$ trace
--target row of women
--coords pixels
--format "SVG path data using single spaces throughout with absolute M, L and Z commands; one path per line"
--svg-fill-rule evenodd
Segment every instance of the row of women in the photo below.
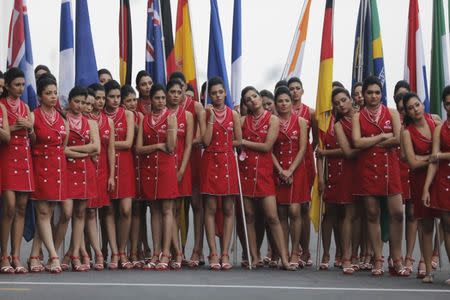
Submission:
M 298 77 L 277 84 L 274 95 L 266 91 L 262 95 L 254 87 L 242 89 L 241 115 L 225 106 L 226 93 L 221 78 L 212 78 L 207 85 L 207 93 L 212 103 L 205 108 L 186 93 L 187 85 L 182 73 L 173 73 L 166 87 L 153 83 L 147 73 L 139 72 L 136 82 L 140 100 L 130 86 L 122 87 L 114 80 L 92 85 L 89 91 L 81 87 L 74 87 L 69 95 L 69 106 L 63 111 L 58 107 L 57 86 L 53 75 L 42 75 L 37 83 L 40 106 L 32 112 L 20 99 L 24 86 L 24 75 L 19 69 L 11 69 L 5 75 L 6 97 L 2 98 L 1 159 L 2 184 L 1 273 L 23 273 L 29 271 L 20 263 L 20 246 L 25 208 L 29 195 L 36 210 L 37 230 L 28 262 L 31 273 L 46 270 L 59 273 L 71 263 L 74 271 L 87 271 L 91 257 L 95 257 L 94 269 L 103 270 L 105 260 L 98 238 L 96 211 L 99 207 L 104 248 L 109 244 L 111 255 L 108 269 L 137 268 L 163 270 L 181 268 L 184 256 L 179 234 L 185 209 L 185 199 L 190 199 L 194 214 L 194 251 L 186 264 L 191 267 L 201 265 L 204 227 L 209 248 L 209 269 L 216 270 L 233 268 L 228 255 L 233 227 L 235 198 L 242 191 L 250 256 L 243 259 L 256 267 L 260 264 L 260 247 L 266 228 L 270 247 L 270 263 L 290 271 L 309 264 L 309 222 L 307 210 L 315 171 L 313 153 L 315 138 L 310 142 L 310 130 L 316 138 L 314 111 L 301 102 L 303 87 Z M 448 251 L 450 244 L 449 124 L 424 113 L 424 107 L 417 95 L 400 93 L 396 98 L 402 116 L 381 104 L 381 84 L 377 78 L 371 76 L 355 88 L 355 104 L 347 89 L 337 86 L 332 93 L 334 120 L 324 138 L 324 149 L 316 151 L 319 188 L 327 207 L 323 223 L 324 255 L 320 268 L 328 269 L 331 232 L 334 226 L 338 262 L 346 275 L 364 266 L 375 276 L 384 275 L 380 215 L 382 203 L 386 203 L 389 227 L 389 269 L 392 275 L 409 276 L 412 270 L 412 249 L 408 240 L 407 255 L 402 259 L 403 211 L 402 197 L 418 222 L 421 250 L 426 268 L 421 275 L 426 282 L 432 282 L 432 240 L 434 217 L 441 217 L 444 240 Z M 153 254 L 146 259 L 146 211 L 147 203 L 150 207 Z M 72 233 L 70 247 L 62 261 L 56 256 L 72 218 Z M 216 244 L 216 214 L 220 208 L 222 214 L 219 253 Z M 450 114 L 450 88 L 444 90 L 442 99 L 446 111 Z M 61 207 L 61 217 L 53 226 L 51 218 L 56 204 Z M 40 252 L 42 242 L 48 251 L 49 261 L 43 266 Z M 357 257 L 359 244 L 364 254 L 361 263 Z M 11 231 L 11 257 L 6 251 Z M 406 181 L 400 178 L 411 178 L 409 195 Z M 416 231 L 407 233 L 407 238 L 415 238 Z M 90 257 L 86 245 L 95 251 Z M 412 173 L 400 176 L 410 168 Z M 239 155 L 232 149 L 239 148 Z

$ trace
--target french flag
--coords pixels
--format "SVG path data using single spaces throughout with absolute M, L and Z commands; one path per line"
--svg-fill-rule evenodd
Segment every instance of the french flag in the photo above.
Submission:
M 407 43 L 406 52 L 406 57 L 405 72 L 404 76 L 405 80 L 409 82 L 412 91 L 416 93 L 424 103 L 426 112 L 430 112 L 430 103 L 429 98 L 427 77 L 423 45 L 422 34 L 420 23 L 418 0 L 410 0 L 409 7 Z
M 66 107 L 68 104 L 68 96 L 75 83 L 74 37 L 73 21 L 72 14 L 72 5 L 71 0 L 62 0 L 61 5 L 60 30 L 60 49 L 59 72 L 59 98 L 61 107 Z
M 241 0 L 234 0 L 234 6 L 232 36 L 232 54 L 231 77 L 231 90 L 234 107 L 238 107 L 240 104 L 240 98 L 242 79 L 242 47 L 241 14 Z
M 7 65 L 8 69 L 14 67 L 20 68 L 25 73 L 25 89 L 21 99 L 28 104 L 31 110 L 37 107 L 36 90 L 36 85 L 34 73 L 32 49 L 30 35 L 29 25 L 26 2 L 23 0 L 14 0 L 14 7 L 11 16 L 9 31 L 8 50 Z
M 148 0 L 147 13 L 147 28 L 146 51 L 146 70 L 151 76 L 154 81 L 161 84 L 166 84 L 166 75 L 165 58 L 163 41 L 161 24 L 159 0 Z

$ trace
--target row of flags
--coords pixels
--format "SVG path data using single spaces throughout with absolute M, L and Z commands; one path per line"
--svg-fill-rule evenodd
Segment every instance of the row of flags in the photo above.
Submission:
M 166 84 L 168 75 L 175 71 L 183 72 L 189 84 L 193 87 L 197 97 L 197 75 L 188 0 L 178 0 L 175 44 L 173 37 L 170 1 L 147 0 L 147 23 L 145 61 L 145 69 L 152 77 L 155 82 Z M 75 31 L 72 16 L 72 0 L 61 0 L 60 39 L 59 90 L 61 105 L 66 105 L 69 91 L 75 85 L 87 86 L 98 81 L 97 67 L 90 23 L 88 0 L 76 0 Z M 232 52 L 233 70 L 232 79 L 234 97 L 229 91 L 228 77 L 223 48 L 223 39 L 220 24 L 217 0 L 210 0 L 211 8 L 211 22 L 210 43 L 208 59 L 208 79 L 217 76 L 223 77 L 227 90 L 227 99 L 226 104 L 231 107 L 239 105 L 239 95 L 241 87 L 241 58 L 242 54 L 241 33 L 241 0 L 235 0 L 233 25 L 233 41 Z M 14 0 L 14 8 L 12 12 L 9 35 L 7 68 L 18 67 L 24 71 L 26 76 L 26 88 L 22 99 L 33 109 L 37 106 L 36 91 L 30 34 L 28 22 L 26 0 Z M 120 80 L 121 84 L 132 84 L 132 18 L 129 0 L 120 0 L 119 19 L 119 60 Z

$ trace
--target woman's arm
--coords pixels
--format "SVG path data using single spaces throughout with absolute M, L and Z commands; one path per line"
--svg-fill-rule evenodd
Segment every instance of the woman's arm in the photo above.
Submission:
M 437 172 L 438 168 L 437 164 L 435 163 L 430 163 L 428 166 L 427 174 L 423 188 L 422 197 L 422 199 L 424 206 L 429 207 L 430 205 L 430 195 L 429 190 L 432 183 Z M 433 134 L 432 145 L 432 155 L 439 153 L 440 149 L 440 134 L 442 126 L 443 125 L 438 125 L 440 126 L 437 126 Z
M 214 113 L 213 110 L 212 105 L 208 105 L 208 109 L 207 107 L 205 114 L 205 118 L 199 121 L 204 125 L 200 127 L 203 128 L 202 135 L 203 144 L 206 146 L 209 146 L 211 142 L 212 138 L 213 130 L 213 126 L 215 119 Z M 209 117 L 206 113 L 207 112 L 209 112 Z
M 389 110 L 391 114 L 393 130 L 393 134 L 394 136 L 380 143 L 378 146 L 386 148 L 390 148 L 397 147 L 400 145 L 401 133 L 401 126 L 400 117 L 398 111 L 394 109 L 389 109 Z
M 283 175 L 288 178 L 291 177 L 294 172 L 300 164 L 303 159 L 304 159 L 304 155 L 306 151 L 307 143 L 307 125 L 306 121 L 302 118 L 299 117 L 298 120 L 300 126 L 299 151 L 294 160 L 288 169 L 287 170 L 286 169 L 287 173 Z
M 177 175 L 179 182 L 182 178 L 186 169 L 188 163 L 190 163 L 190 159 L 192 147 L 193 135 L 193 125 L 194 127 L 193 117 L 191 113 L 187 111 L 186 112 L 186 122 L 187 124 L 185 140 L 185 146 L 183 154 L 182 162 Z
M 339 122 L 335 124 L 335 132 L 337 139 L 343 153 L 344 157 L 348 159 L 355 158 L 360 150 L 358 149 L 351 148 L 350 143 L 347 138 L 341 124 Z
M 325 189 L 325 180 L 323 164 L 324 161 L 322 157 L 318 157 L 316 161 L 317 168 L 318 184 L 318 188 L 319 194 L 323 194 L 323 193 Z
M 192 144 L 195 145 L 201 143 L 202 143 L 202 133 L 201 126 L 202 122 L 199 121 L 204 117 L 204 109 L 202 105 L 198 102 L 194 102 L 195 113 L 197 117 L 197 124 L 194 124 L 194 129 L 196 129 L 195 132 L 196 130 L 196 135 L 194 136 Z M 198 127 L 196 128 L 195 127 L 196 125 Z
M 2 125 L 0 128 L 0 141 L 7 143 L 9 143 L 10 139 L 10 129 L 8 121 L 7 111 L 4 105 L 2 104 L 0 104 L 0 108 L 2 113 L 2 119 L 3 117 Z
M 402 144 L 405 154 L 407 163 L 412 170 L 427 167 L 429 163 L 428 160 L 421 160 L 417 159 L 413 146 L 411 136 L 409 130 L 403 130 L 402 133 Z
M 115 141 L 115 144 L 116 150 L 124 150 L 131 149 L 132 145 L 133 145 L 134 131 L 135 126 L 134 123 L 134 116 L 132 112 L 130 111 L 125 111 L 127 123 L 127 130 L 126 139 L 123 141 Z
M 352 135 L 353 141 L 355 148 L 360 149 L 364 149 L 369 148 L 378 144 L 394 136 L 392 133 L 385 133 L 370 137 L 362 137 L 361 134 L 361 130 L 359 120 L 359 113 L 355 113 L 352 119 Z
M 148 154 L 158 150 L 163 151 L 167 150 L 166 149 L 166 145 L 165 143 L 161 143 L 148 145 L 143 146 L 143 120 L 142 118 L 139 122 L 138 133 L 135 150 L 137 154 Z M 168 130 L 169 134 L 167 135 L 170 135 L 169 126 Z M 171 117 L 170 115 L 169 118 Z
M 273 146 L 278 136 L 279 130 L 279 119 L 275 116 L 271 115 L 270 122 L 267 135 L 265 141 L 262 143 L 250 141 L 243 139 L 242 140 L 242 146 L 244 146 L 252 150 L 262 152 L 268 152 L 272 151 Z
M 107 118 L 110 128 L 110 133 L 108 146 L 107 153 L 108 164 L 109 170 L 108 187 L 108 191 L 113 191 L 115 187 L 115 179 L 114 181 L 115 175 L 115 136 L 114 123 L 111 119 Z
M 233 138 L 233 147 L 240 147 L 242 144 L 242 131 L 241 127 L 239 114 L 234 110 L 232 110 L 233 118 L 234 135 Z
M 100 147 L 99 136 L 97 124 L 93 121 L 92 120 L 88 120 L 89 127 L 90 143 L 82 145 L 70 146 L 65 147 L 71 150 L 69 151 L 76 152 L 83 154 L 87 154 L 91 156 L 96 155 L 99 153 Z

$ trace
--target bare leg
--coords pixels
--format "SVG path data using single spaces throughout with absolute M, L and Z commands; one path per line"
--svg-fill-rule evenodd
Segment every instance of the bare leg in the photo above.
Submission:
M 369 236 L 370 243 L 371 243 L 375 258 L 378 262 L 377 268 L 380 268 L 381 266 L 380 262 L 382 257 L 382 250 L 381 231 L 379 219 L 380 219 L 380 210 L 379 201 L 376 197 L 370 196 L 366 196 L 364 200 L 365 202 L 367 221 L 367 225 Z
M 94 251 L 96 258 L 96 264 L 101 265 L 103 265 L 104 259 L 101 251 L 100 246 L 98 235 L 97 218 L 97 209 L 90 208 L 92 209 L 87 209 L 86 214 L 86 225 L 88 237 L 91 245 L 94 250 Z
M 122 267 L 130 268 L 128 259 L 126 255 L 126 247 L 129 239 L 131 224 L 131 214 L 132 198 L 124 198 L 115 201 L 119 201 L 119 211 L 118 234 L 118 248 Z
M 255 218 L 255 203 L 256 199 L 252 199 L 250 198 L 244 197 L 244 204 L 246 221 L 247 227 L 248 239 L 250 254 L 252 258 L 252 268 L 255 268 L 257 264 L 258 258 L 256 242 Z
M 169 261 L 170 248 L 172 240 L 173 231 L 173 227 L 175 220 L 173 213 L 174 200 L 161 200 L 162 226 L 162 244 L 163 242 L 162 251 L 163 255 L 161 257 L 161 262 L 166 263 Z
M 288 208 L 290 208 L 286 205 L 278 205 L 278 213 L 280 222 L 282 227 L 285 245 L 286 248 L 289 254 L 289 238 L 290 234 L 288 218 Z M 275 258 L 273 255 L 272 260 Z M 276 249 L 271 249 L 274 250 Z
M 12 224 L 11 241 L 11 245 L 12 265 L 17 268 L 18 267 L 23 267 L 20 261 L 20 248 L 24 230 L 25 216 L 26 208 L 28 200 L 28 193 L 16 192 L 16 207 L 15 211 L 16 211 L 13 223 Z
M 403 234 L 403 214 L 404 216 L 403 208 L 402 199 L 400 194 L 392 196 L 389 196 L 387 200 L 390 218 L 390 242 L 392 251 L 391 256 L 394 262 L 399 261 L 401 262 L 401 254 L 402 256 L 401 250 Z
M 140 200 L 133 200 L 132 203 L 131 229 L 130 236 L 130 258 L 134 266 L 138 268 L 141 268 L 143 264 L 138 262 L 138 246 L 141 235 L 141 231 L 142 203 Z
M 150 202 L 151 220 L 151 227 L 153 246 L 153 250 L 154 256 L 158 256 L 161 252 L 162 246 L 162 210 L 160 201 Z M 155 259 L 154 263 L 157 260 Z
M 60 218 L 57 225 L 56 226 L 54 234 L 55 249 L 58 251 L 60 248 L 62 243 L 65 238 L 66 233 L 69 222 L 70 221 L 72 217 L 73 207 L 73 200 L 69 199 L 64 201 L 61 204 L 61 213 Z
M 310 232 L 311 222 L 309 214 L 310 208 L 310 204 L 309 202 L 307 203 L 303 203 L 301 206 L 302 222 L 301 231 L 300 244 L 302 251 L 302 259 L 308 264 L 306 265 L 311 265 L 310 256 L 309 243 L 310 245 Z
M 83 236 L 84 232 L 85 218 L 86 204 L 87 206 L 86 200 L 74 200 L 73 207 L 73 211 L 72 234 L 72 251 L 73 249 L 72 256 L 72 262 L 73 266 L 77 271 L 78 266 L 82 266 L 79 258 L 80 254 L 80 250 L 84 241 Z
M 204 217 L 203 200 L 201 195 L 197 195 L 192 197 L 191 206 L 192 204 L 194 223 L 194 243 L 193 250 L 191 258 L 191 261 L 195 261 L 199 260 L 203 252 L 203 248 L 204 226 Z
M 36 201 L 35 204 L 37 226 L 39 233 L 40 238 L 45 246 L 48 252 L 51 263 L 51 267 L 56 267 L 60 266 L 59 259 L 57 259 L 57 254 L 56 249 L 54 245 L 51 224 L 51 219 L 54 205 L 46 201 Z
M 332 234 L 333 224 L 337 222 L 337 206 L 333 204 L 327 204 L 326 205 L 325 212 L 324 216 L 322 220 L 322 235 L 323 253 L 321 263 L 323 267 L 321 268 L 325 269 L 330 260 L 330 254 L 331 238 Z
M 345 205 L 341 205 L 340 209 L 342 213 L 341 217 L 339 218 L 340 222 L 341 242 L 343 262 L 343 268 L 351 268 L 351 241 L 352 225 L 352 221 L 354 213 L 354 206 L 351 204 L 347 204 Z
M 416 239 L 417 231 L 417 221 L 414 217 L 414 206 L 411 200 L 405 204 L 405 213 L 406 223 L 405 230 L 406 244 L 405 267 L 412 271 L 413 263 L 412 257 Z
M 1 224 L 1 244 L 0 242 L 1 248 L 1 254 L 0 267 L 5 267 L 10 266 L 9 260 L 7 259 L 8 255 L 8 243 L 13 221 L 16 213 L 16 194 L 14 191 L 6 190 L 3 193 L 3 198 L 1 202 L 2 204 L 2 219 L 0 220 Z
M 215 264 L 219 262 L 219 258 L 217 254 L 217 249 L 215 239 L 215 215 L 217 207 L 217 200 L 215 196 L 206 195 L 204 212 L 205 214 L 204 220 L 205 224 L 205 228 L 206 236 L 208 244 L 210 251 L 209 260 L 210 264 Z
M 235 196 L 224 196 L 222 204 L 223 204 L 224 225 L 222 249 L 222 264 L 229 263 L 229 258 L 228 254 L 231 241 L 234 223 L 234 217 L 233 219 L 234 211 L 234 204 Z
M 115 217 L 115 211 L 113 205 L 102 208 L 103 211 L 105 228 L 107 239 L 111 249 L 111 262 L 115 264 L 117 264 L 119 259 L 118 254 L 119 256 L 119 252 L 117 244 L 116 226 Z

